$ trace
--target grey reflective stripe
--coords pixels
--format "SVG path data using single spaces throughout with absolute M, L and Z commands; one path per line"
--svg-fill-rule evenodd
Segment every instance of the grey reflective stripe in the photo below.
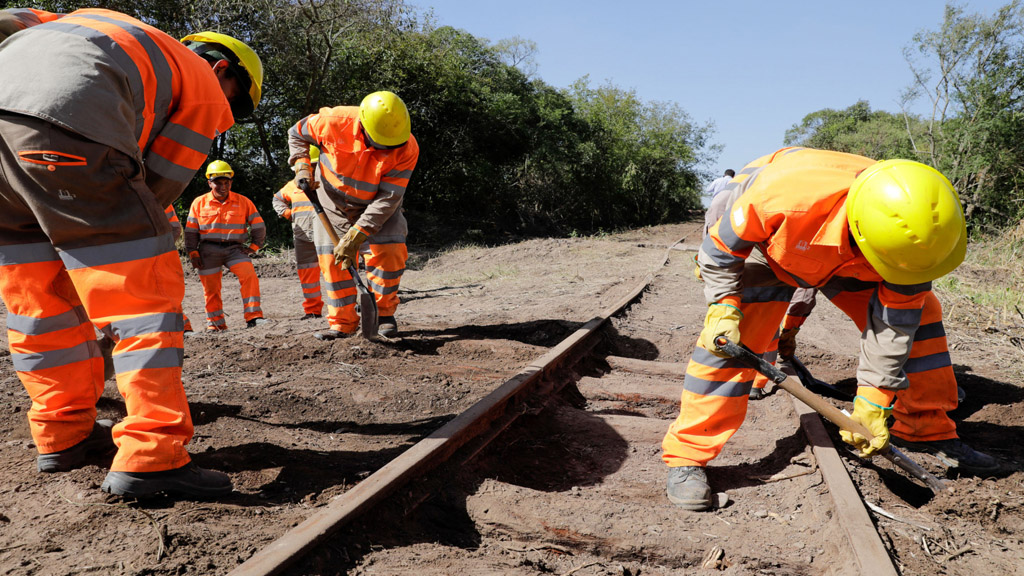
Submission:
M 126 339 L 146 334 L 161 332 L 173 332 L 182 330 L 183 322 L 180 314 L 172 313 L 158 313 L 119 320 L 111 322 L 109 331 L 104 331 L 111 334 L 118 339 Z
M 732 228 L 731 221 L 731 215 L 727 213 L 719 220 L 718 231 L 718 235 L 723 244 L 733 252 L 747 252 L 757 243 L 744 240 L 738 237 Z
M 355 284 L 353 280 L 349 278 L 349 280 L 340 281 L 336 282 L 325 283 L 325 288 L 329 291 L 335 292 L 347 289 L 354 288 Z
M 100 31 L 80 25 L 58 21 L 41 24 L 39 29 L 48 29 L 83 37 L 104 51 L 118 66 L 125 75 L 133 98 L 133 106 L 135 114 L 135 127 L 134 140 L 138 141 L 141 137 L 142 130 L 145 125 L 145 93 L 141 72 L 136 64 L 130 57 L 112 38 Z
M 703 239 L 701 249 L 712 261 L 716 265 L 722 267 L 729 267 L 743 262 L 744 259 L 732 255 L 719 249 L 712 239 L 710 234 Z
M 736 397 L 746 396 L 752 387 L 753 379 L 738 382 L 734 381 L 710 381 L 698 378 L 687 372 L 684 378 L 684 390 L 693 393 L 705 396 Z
M 180 368 L 183 363 L 183 348 L 155 348 L 130 351 L 116 354 L 112 357 L 115 370 L 118 374 L 143 369 Z
M 319 263 L 317 262 L 314 262 L 310 263 L 306 263 L 298 264 L 297 267 L 298 270 L 301 270 L 313 268 L 319 268 Z
M 901 309 L 885 307 L 881 304 L 877 292 L 872 295 L 869 306 L 873 316 L 878 317 L 888 326 L 911 331 L 915 330 L 919 326 L 922 313 L 921 309 Z
M 925 356 L 913 358 L 908 358 L 903 368 L 905 373 L 912 374 L 924 372 L 940 368 L 952 367 L 951 358 L 947 350 L 945 351 Z
M 405 186 L 387 182 L 382 180 L 379 185 L 379 190 L 391 193 L 398 197 L 403 196 L 406 189 Z
M 78 306 L 63 313 L 44 318 L 37 318 L 8 313 L 7 320 L 7 329 L 26 335 L 40 335 L 80 326 L 89 320 L 82 306 Z
M 261 307 L 257 304 L 255 305 L 246 305 L 244 308 L 245 312 L 253 313 L 257 312 L 262 313 L 262 311 Z
M 329 306 L 337 308 L 341 308 L 347 306 L 354 305 L 357 298 L 353 295 L 341 299 L 337 299 L 328 297 L 327 302 Z
M 292 126 L 289 130 L 289 134 L 295 136 L 305 136 L 309 138 L 313 138 L 311 134 L 308 130 L 308 117 L 307 117 L 300 120 L 297 124 Z
M 42 22 L 36 14 L 29 9 L 19 8 L 12 8 L 5 10 L 1 10 L 7 12 L 17 17 L 19 21 L 23 23 L 28 27 L 40 25 Z
M 301 287 L 304 292 L 314 290 L 319 291 L 320 285 L 318 281 L 314 283 L 300 283 Z
M 15 371 L 27 372 L 41 370 L 63 366 L 99 357 L 101 355 L 98 344 L 94 339 L 68 348 L 35 353 L 12 353 L 11 358 Z
M 168 122 L 161 131 L 160 135 L 164 136 L 181 145 L 191 149 L 204 155 L 208 153 L 213 143 L 212 139 L 185 126 L 179 124 Z
M 383 287 L 372 281 L 367 285 L 371 292 L 381 295 L 386 295 L 396 293 L 399 289 L 398 285 L 387 287 Z
M 257 296 L 256 297 L 244 298 L 243 301 L 244 304 L 254 303 L 259 304 L 260 302 L 260 298 L 261 297 Z
M 318 255 L 329 255 L 333 256 L 333 246 L 327 245 L 316 245 L 316 251 Z
M 376 192 L 378 189 L 378 184 L 359 180 L 346 176 L 338 175 L 340 178 L 343 184 L 357 190 L 365 192 Z
M 742 293 L 742 300 L 743 304 L 752 303 L 781 302 L 789 303 L 796 289 L 788 286 L 778 286 L 774 287 L 744 287 Z
M 383 235 L 377 234 L 369 237 L 369 244 L 372 245 L 399 244 L 404 244 L 407 238 L 403 235 Z
M 224 313 L 222 309 L 220 310 L 212 311 L 208 311 L 207 314 L 207 318 L 212 320 L 217 318 L 219 317 L 223 317 Z
M 59 261 L 60 257 L 54 247 L 48 242 L 12 245 L 0 246 L 0 266 L 31 264 L 46 262 Z
M 197 218 L 190 215 L 187 219 L 187 223 L 190 224 L 194 224 L 197 226 L 191 226 L 188 228 L 194 228 L 198 227 L 198 220 Z
M 865 281 L 850 277 L 844 277 L 834 276 L 826 283 L 825 288 L 827 297 L 831 291 L 830 298 L 840 292 L 856 292 L 870 290 L 875 290 L 879 287 L 879 282 L 873 282 Z
M 85 19 L 104 23 L 119 27 L 131 35 L 145 49 L 155 80 L 156 92 L 153 96 L 153 107 L 150 111 L 153 115 L 152 127 L 147 142 L 139 144 L 143 149 L 148 150 L 150 145 L 161 132 L 167 120 L 168 113 L 171 108 L 173 96 L 172 92 L 173 74 L 165 55 L 149 36 L 145 30 L 132 24 L 100 15 L 91 14 L 89 15 L 77 15 Z M 133 92 L 135 98 L 144 100 L 144 94 Z M 147 169 L 152 167 L 147 156 Z M 191 180 L 191 176 L 184 181 Z
M 901 295 L 911 296 L 930 291 L 931 289 L 931 282 L 911 285 L 900 285 L 887 282 L 882 282 L 882 284 L 886 289 Z
M 170 252 L 176 252 L 173 236 L 168 233 L 159 236 L 123 242 L 81 248 L 69 249 L 61 252 L 60 255 L 67 269 L 71 270 L 95 267 L 152 258 Z
M 293 211 L 298 208 L 303 207 L 308 207 L 312 208 L 314 206 L 312 202 L 308 201 L 300 201 L 292 203 L 292 207 Z
M 263 222 L 257 222 L 259 223 L 254 223 L 250 225 L 251 230 L 257 230 L 264 229 L 265 227 L 265 223 Z M 254 219 L 259 216 L 258 215 L 254 215 Z
M 715 369 L 744 368 L 745 366 L 737 360 L 730 358 L 723 358 L 715 355 L 703 348 L 697 346 L 692 355 L 691 360 L 704 366 Z
M 198 273 L 201 276 L 206 276 L 220 273 L 221 267 L 219 266 L 215 268 L 208 268 L 199 270 Z
M 394 178 L 407 179 L 411 178 L 413 171 L 411 170 L 392 170 L 383 176 L 389 178 Z
M 242 263 L 251 263 L 249 257 L 243 254 L 239 257 L 226 261 L 224 265 L 230 269 L 236 265 Z
M 915 333 L 915 342 L 944 337 L 947 336 L 946 335 L 942 321 L 921 325 Z
M 199 225 L 199 229 L 202 231 L 208 230 L 216 228 L 218 229 L 241 230 L 245 230 L 248 228 L 248 224 L 235 224 L 219 223 L 216 222 L 212 223 Z
M 150 150 L 146 154 L 145 163 L 147 169 L 159 174 L 167 179 L 177 182 L 184 183 L 190 182 L 192 178 L 195 174 L 197 170 L 180 165 L 165 158 L 154 151 Z
M 396 271 L 385 271 L 376 267 L 368 267 L 366 272 L 382 280 L 393 280 L 401 278 L 406 268 Z

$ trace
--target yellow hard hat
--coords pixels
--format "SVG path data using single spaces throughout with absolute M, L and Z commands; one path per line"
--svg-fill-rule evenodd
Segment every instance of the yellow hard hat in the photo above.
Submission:
M 309 151 L 309 155 L 311 163 L 317 163 L 319 159 L 320 153 L 320 149 L 316 146 L 311 145 Z
M 377 143 L 384 146 L 398 146 L 403 144 L 409 139 L 411 132 L 411 122 L 409 113 L 405 104 L 396 94 L 386 91 L 379 91 L 370 94 L 365 97 L 359 107 L 359 117 L 361 125 L 372 140 Z
M 958 195 L 948 179 L 932 167 L 909 160 L 886 160 L 867 168 L 856 177 L 849 190 L 846 207 L 849 226 L 857 246 L 882 278 L 891 283 L 905 285 L 929 282 L 949 273 L 963 261 L 966 253 L 967 235 L 964 215 Z
M 188 35 L 180 40 L 196 54 L 203 55 L 208 53 L 213 57 L 226 60 L 231 63 L 231 69 L 238 81 L 242 90 L 248 93 L 249 99 L 239 99 L 231 104 L 232 112 L 236 119 L 245 117 L 252 113 L 261 99 L 263 76 L 263 69 L 261 61 L 257 54 L 243 42 L 224 34 L 208 31 Z
M 222 160 L 215 160 L 208 165 L 206 172 L 206 179 L 214 179 L 222 177 L 233 178 L 234 172 L 230 165 L 226 162 Z

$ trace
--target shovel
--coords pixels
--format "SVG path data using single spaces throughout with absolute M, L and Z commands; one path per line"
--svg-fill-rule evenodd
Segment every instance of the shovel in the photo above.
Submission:
M 715 341 L 717 348 L 731 357 L 756 370 L 774 382 L 778 386 L 797 398 L 825 418 L 841 428 L 861 435 L 870 440 L 874 437 L 862 424 L 854 420 L 825 400 L 804 387 L 796 378 L 790 377 L 748 349 L 732 342 L 723 336 L 719 336 Z M 949 489 L 947 483 L 931 474 L 896 448 L 890 444 L 885 450 L 878 453 L 894 464 L 922 482 L 936 494 Z
M 816 394 L 826 397 L 845 401 L 852 402 L 855 397 L 827 383 L 813 377 L 809 371 L 798 358 L 794 356 L 787 359 L 782 359 L 782 362 L 790 364 L 796 373 L 796 375 L 805 388 Z
M 348 270 L 356 286 L 358 297 L 357 306 L 360 317 L 361 332 L 364 337 L 370 340 L 378 340 L 378 311 L 375 297 L 364 284 L 356 266 L 352 265 Z M 318 197 L 315 189 L 310 186 L 308 182 L 302 182 L 299 187 L 306 195 L 313 206 L 314 210 L 325 229 L 333 245 L 336 246 L 340 243 L 340 239 L 329 220 Z

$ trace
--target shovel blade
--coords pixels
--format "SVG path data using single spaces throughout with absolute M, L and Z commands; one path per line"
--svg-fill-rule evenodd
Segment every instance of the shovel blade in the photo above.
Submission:
M 375 296 L 371 293 L 360 293 L 358 300 L 361 327 L 361 331 L 364 337 L 372 340 L 378 338 L 378 311 Z

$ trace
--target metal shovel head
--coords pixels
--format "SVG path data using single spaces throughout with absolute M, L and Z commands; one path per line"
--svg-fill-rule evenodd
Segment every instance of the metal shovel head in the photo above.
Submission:
M 359 310 L 361 326 L 361 330 L 364 337 L 373 340 L 378 338 L 378 313 L 376 300 L 373 294 L 368 292 L 364 293 L 360 292 L 358 300 Z

